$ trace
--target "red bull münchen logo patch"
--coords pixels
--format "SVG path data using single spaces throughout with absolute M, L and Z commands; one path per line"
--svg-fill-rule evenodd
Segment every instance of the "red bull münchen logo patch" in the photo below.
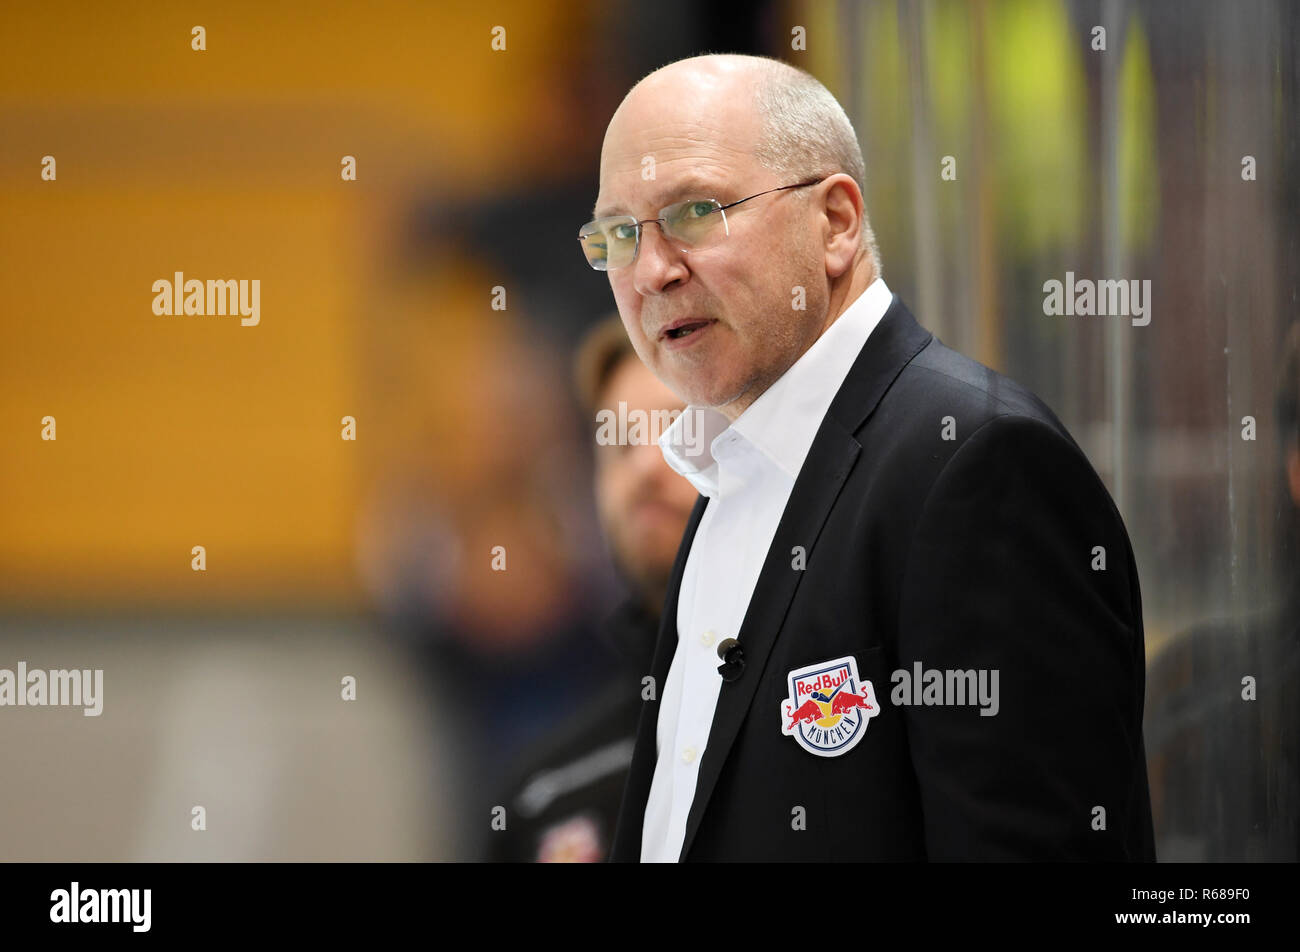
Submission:
M 878 713 L 879 707 L 871 682 L 860 681 L 854 657 L 846 657 L 812 665 L 789 672 L 788 679 L 790 696 L 782 702 L 782 730 L 785 735 L 793 736 L 804 749 L 818 756 L 830 757 L 842 755 L 852 748 L 866 732 L 869 719 Z

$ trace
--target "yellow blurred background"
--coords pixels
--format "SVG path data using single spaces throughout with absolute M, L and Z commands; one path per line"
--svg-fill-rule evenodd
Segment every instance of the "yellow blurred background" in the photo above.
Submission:
M 464 401 L 463 377 L 493 358 L 494 336 L 506 332 L 508 316 L 489 307 L 487 278 L 470 259 L 447 261 L 418 288 L 393 287 L 385 240 L 411 196 L 489 191 L 518 177 L 545 178 L 576 118 L 559 98 L 524 94 L 563 66 L 553 51 L 578 39 L 592 8 L 519 2 L 486 6 L 408 2 L 367 5 L 168 4 L 164 6 L 61 3 L 7 7 L 0 43 L 0 106 L 5 114 L 4 183 L 5 346 L 0 352 L 5 465 L 0 470 L 0 599 L 38 604 L 86 599 L 97 603 L 325 602 L 356 606 L 362 597 L 353 558 L 356 513 L 368 479 L 412 448 L 411 432 L 467 446 L 446 412 Z M 236 318 L 153 315 L 151 284 L 180 270 L 192 279 L 260 278 L 262 323 L 244 328 Z M 419 378 L 401 379 L 401 392 L 369 390 L 364 357 L 384 348 L 390 335 L 414 338 Z M 507 23 L 507 53 L 489 49 L 490 29 Z M 56 418 L 58 442 L 35 440 L 46 414 Z M 190 571 L 190 548 L 207 547 L 207 572 Z M 41 181 L 40 162 L 47 153 L 57 161 L 57 182 Z M 357 442 L 339 439 L 346 414 L 358 418 Z M 206 27 L 206 51 L 191 50 L 191 26 Z M 344 155 L 356 156 L 356 182 L 339 177 Z M 424 335 L 412 325 L 455 313 Z

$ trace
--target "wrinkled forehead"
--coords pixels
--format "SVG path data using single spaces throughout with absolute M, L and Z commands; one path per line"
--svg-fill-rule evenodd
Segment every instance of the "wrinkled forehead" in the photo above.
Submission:
M 671 202 L 693 198 L 726 198 L 755 180 L 758 165 L 753 155 L 758 141 L 754 116 L 743 101 L 706 96 L 688 106 L 646 96 L 626 100 L 609 123 L 601 153 L 599 191 L 593 210 L 593 217 L 627 214 L 649 217 Z

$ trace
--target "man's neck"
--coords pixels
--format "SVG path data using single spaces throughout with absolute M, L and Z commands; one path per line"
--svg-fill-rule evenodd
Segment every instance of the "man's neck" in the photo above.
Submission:
M 846 311 L 851 304 L 859 298 L 874 281 L 876 277 L 873 260 L 869 255 L 864 255 L 860 263 L 854 266 L 850 280 L 839 287 L 832 286 L 827 312 L 829 316 L 820 333 L 825 333 L 826 329 Z

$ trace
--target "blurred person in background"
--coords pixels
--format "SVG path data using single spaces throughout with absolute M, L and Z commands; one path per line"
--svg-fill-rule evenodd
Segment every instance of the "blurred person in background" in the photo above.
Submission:
M 1279 603 L 1245 617 L 1207 622 L 1173 639 L 1151 664 L 1148 689 L 1152 702 L 1146 725 L 1151 771 L 1153 809 L 1160 821 L 1162 858 L 1178 861 L 1295 861 L 1300 858 L 1300 563 L 1295 550 L 1300 535 L 1300 326 L 1297 322 L 1286 337 L 1275 394 L 1287 527 L 1276 555 L 1284 596 Z
M 389 440 L 396 449 L 372 484 L 360 520 L 357 557 L 387 629 L 424 682 L 427 722 L 451 742 L 452 775 L 439 781 L 456 788 L 462 805 L 438 811 L 437 823 L 465 830 L 465 859 L 475 858 L 491 817 L 485 813 L 466 823 L 485 790 L 499 791 L 512 775 L 522 755 L 573 712 L 575 700 L 605 685 L 616 666 L 605 653 L 590 650 L 595 632 L 592 604 L 611 604 L 615 578 L 602 557 L 599 526 L 588 505 L 590 470 L 570 393 L 568 362 L 511 313 L 457 325 L 478 339 L 433 361 L 426 339 L 446 336 L 426 312 L 438 293 L 451 298 L 452 314 L 462 302 L 455 285 L 432 273 L 396 300 L 380 299 L 386 313 L 414 316 L 392 324 L 411 332 L 391 340 L 383 362 L 389 390 L 405 390 L 419 425 L 398 409 L 376 420 L 374 440 Z
M 668 467 L 654 438 L 658 430 L 628 431 L 626 440 L 605 441 L 598 428 L 594 457 L 594 488 L 599 521 L 614 564 L 629 593 L 600 628 L 600 647 L 618 659 L 622 669 L 599 694 L 587 700 L 569 722 L 540 745 L 503 803 L 507 810 L 507 828 L 492 832 L 485 852 L 492 861 L 541 862 L 597 862 L 606 859 L 627 775 L 641 706 L 641 679 L 647 674 L 674 559 L 697 494 L 691 484 Z M 650 421 L 681 412 L 684 404 L 640 362 L 617 313 L 594 326 L 581 341 L 575 361 L 574 378 L 580 401 L 593 426 L 606 413 L 616 419 L 639 413 Z

